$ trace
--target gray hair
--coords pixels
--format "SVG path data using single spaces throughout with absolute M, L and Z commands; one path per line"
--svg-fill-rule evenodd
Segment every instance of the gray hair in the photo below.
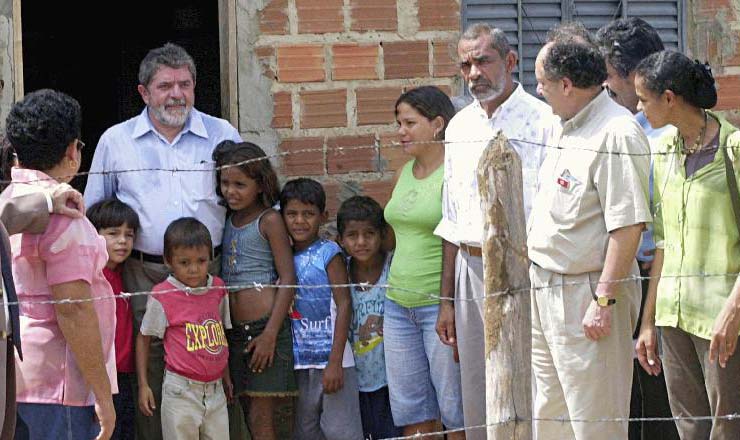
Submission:
M 196 76 L 196 67 L 193 59 L 182 47 L 172 43 L 166 43 L 164 46 L 150 50 L 140 64 L 138 79 L 140 84 L 147 87 L 160 67 L 164 66 L 176 69 L 186 66 L 190 72 L 195 83 Z
M 491 48 L 497 51 L 502 58 L 506 56 L 512 49 L 503 30 L 493 27 L 486 23 L 474 23 L 466 28 L 460 39 L 461 40 L 475 40 L 484 35 L 490 36 L 491 42 Z

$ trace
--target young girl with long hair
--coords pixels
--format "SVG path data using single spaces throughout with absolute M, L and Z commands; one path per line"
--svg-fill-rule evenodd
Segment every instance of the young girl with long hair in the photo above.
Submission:
M 290 240 L 281 215 L 271 207 L 278 201 L 279 191 L 277 177 L 264 151 L 256 145 L 248 142 L 238 143 L 224 141 L 217 146 L 212 155 L 217 167 L 217 193 L 223 200 L 228 209 L 222 244 L 222 276 L 227 286 L 238 286 L 229 290 L 233 329 L 229 334 L 230 371 L 234 386 L 234 395 L 239 397 L 251 433 L 254 438 L 271 440 L 276 438 L 273 415 L 278 398 L 298 395 L 293 369 L 292 339 L 288 311 L 293 299 L 293 289 L 272 287 L 278 280 L 285 285 L 295 285 L 295 274 Z

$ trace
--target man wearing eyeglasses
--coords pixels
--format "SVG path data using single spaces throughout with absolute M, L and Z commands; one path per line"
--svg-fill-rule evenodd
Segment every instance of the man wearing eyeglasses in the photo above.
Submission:
M 149 52 L 140 64 L 138 92 L 147 106 L 140 115 L 112 127 L 103 134 L 96 149 L 85 193 L 85 202 L 90 205 L 104 199 L 114 197 L 129 205 L 138 213 L 141 223 L 131 256 L 124 265 L 122 276 L 126 291 L 151 291 L 152 287 L 166 278 L 168 271 L 162 258 L 164 231 L 171 222 L 181 217 L 194 217 L 207 226 L 215 244 L 220 243 L 226 210 L 217 204 L 215 175 L 211 155 L 215 146 L 223 140 L 242 141 L 238 132 L 228 121 L 207 115 L 194 108 L 196 77 L 195 62 L 182 47 L 169 43 Z M 154 416 L 146 417 L 136 411 L 136 431 L 138 439 L 157 440 L 162 438 L 160 416 L 161 388 L 164 366 L 161 341 L 153 342 L 150 352 L 148 382 L 155 396 L 156 408 Z M 139 295 L 131 299 L 136 328 L 140 326 L 148 297 Z M 209 272 L 218 274 L 219 257 L 212 260 Z M 214 249 L 213 256 L 221 254 L 219 246 Z M 188 170 L 178 172 L 166 171 L 171 169 Z

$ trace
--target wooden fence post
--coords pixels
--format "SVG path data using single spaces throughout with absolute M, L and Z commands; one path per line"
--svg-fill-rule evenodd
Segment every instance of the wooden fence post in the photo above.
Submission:
M 483 248 L 484 277 L 486 297 L 484 301 L 484 317 L 487 401 L 486 406 L 488 440 L 532 440 L 531 343 L 531 326 L 530 295 L 528 291 L 519 291 L 529 287 L 528 267 L 529 261 L 526 255 L 526 234 L 523 201 L 521 161 L 516 151 L 512 149 L 503 133 L 499 134 L 490 141 L 479 162 L 477 172 L 478 185 L 485 222 Z M 500 292 L 508 289 L 520 290 L 516 292 L 487 296 L 491 292 Z

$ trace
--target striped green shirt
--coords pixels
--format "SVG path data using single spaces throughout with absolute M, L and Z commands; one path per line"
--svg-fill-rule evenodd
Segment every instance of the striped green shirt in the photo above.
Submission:
M 696 171 L 691 177 L 686 178 L 685 163 L 686 155 L 681 152 L 680 137 L 674 128 L 658 142 L 654 166 L 654 234 L 657 247 L 664 250 L 664 262 L 657 294 L 656 325 L 676 327 L 702 338 L 710 339 L 714 321 L 722 309 L 734 285 L 736 276 L 700 276 L 708 274 L 740 273 L 740 238 L 733 211 L 727 183 L 723 151 L 719 149 L 712 162 Z M 707 112 L 718 119 L 720 126 L 719 147 L 729 147 L 727 151 L 735 169 L 735 178 L 740 182 L 740 132 L 726 120 L 713 113 Z

